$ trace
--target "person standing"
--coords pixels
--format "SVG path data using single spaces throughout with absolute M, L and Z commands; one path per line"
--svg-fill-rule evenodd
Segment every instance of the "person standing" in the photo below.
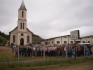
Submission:
M 93 54 L 93 47 L 92 45 L 91 50 L 92 56 Z

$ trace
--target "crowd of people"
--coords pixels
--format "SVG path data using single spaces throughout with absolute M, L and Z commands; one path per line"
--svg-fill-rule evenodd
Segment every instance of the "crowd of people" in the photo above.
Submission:
M 15 54 L 15 57 L 18 57 L 18 54 L 20 56 L 24 56 L 26 57 L 29 56 L 27 57 L 32 56 L 43 56 L 45 53 L 45 56 L 60 56 L 64 57 L 68 56 L 66 57 L 78 56 L 76 57 L 83 56 L 88 56 L 92 54 L 93 54 L 93 50 L 90 50 L 93 48 L 92 45 L 88 44 L 89 45 L 81 45 L 79 44 L 75 45 L 71 45 L 67 44 L 69 45 L 65 45 L 59 46 L 58 45 L 52 46 L 43 46 L 45 45 L 41 46 L 43 45 L 39 46 L 29 46 L 31 45 L 25 46 L 14 46 L 16 45 L 11 46 L 12 50 Z

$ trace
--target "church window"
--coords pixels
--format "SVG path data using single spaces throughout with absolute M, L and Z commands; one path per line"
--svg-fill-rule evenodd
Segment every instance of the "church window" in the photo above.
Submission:
M 20 29 L 22 29 L 22 22 L 20 25 Z
M 21 23 L 20 25 L 20 29 L 24 29 L 24 23 Z
M 15 35 L 13 35 L 13 42 L 15 42 Z
M 24 22 L 23 24 L 23 30 L 24 28 Z
M 27 43 L 29 43 L 29 36 L 27 36 Z
M 24 11 L 22 11 L 22 17 L 24 17 Z

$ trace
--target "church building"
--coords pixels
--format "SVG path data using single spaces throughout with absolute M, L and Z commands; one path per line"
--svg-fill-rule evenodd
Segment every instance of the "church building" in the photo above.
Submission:
M 27 45 L 31 43 L 32 43 L 32 33 L 27 27 L 27 10 L 23 1 L 22 2 L 22 3 L 18 11 L 18 16 L 17 27 L 10 32 L 10 44 L 14 43 L 16 45 Z

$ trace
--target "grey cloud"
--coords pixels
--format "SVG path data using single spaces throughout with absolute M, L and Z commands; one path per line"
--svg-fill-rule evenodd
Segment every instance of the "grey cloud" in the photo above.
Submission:
M 90 30 L 93 30 L 93 0 L 24 0 L 28 11 L 27 10 L 28 27 L 32 32 L 39 35 L 44 38 L 56 37 L 57 36 L 68 34 L 70 34 L 70 31 L 77 29 L 79 29 L 81 34 L 81 36 L 93 34 L 93 31 Z M 15 0 L 4 0 L 0 1 L 0 23 L 1 21 L 0 26 L 0 30 L 1 30 L 6 33 L 8 34 L 9 30 L 10 31 L 17 26 L 17 19 L 18 13 L 18 9 L 20 5 L 21 1 Z M 6 30 L 6 27 L 10 27 L 8 28 Z

